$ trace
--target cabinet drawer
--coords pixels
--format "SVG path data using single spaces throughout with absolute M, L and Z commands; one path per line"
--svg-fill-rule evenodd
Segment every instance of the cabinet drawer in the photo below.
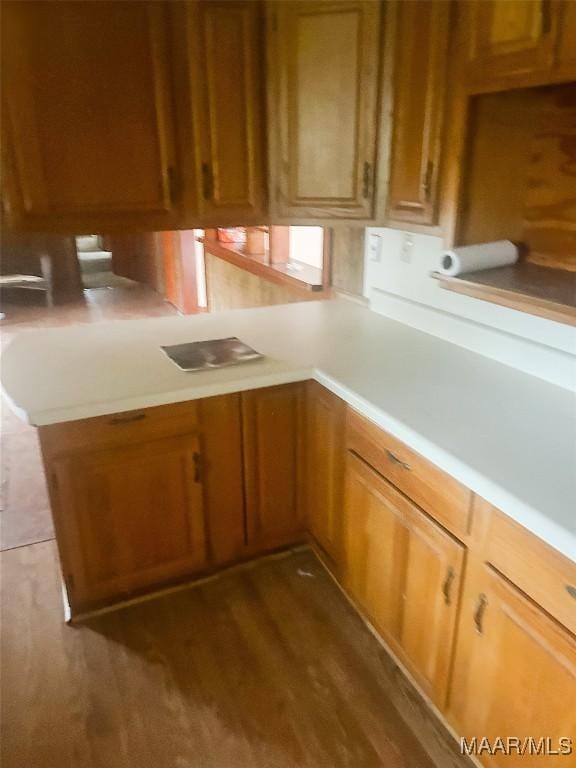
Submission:
M 198 428 L 199 416 L 198 401 L 185 402 L 130 411 L 41 427 L 39 431 L 44 455 L 47 458 L 86 449 L 91 450 L 141 442 L 174 435 L 189 434 Z
M 347 447 L 359 455 L 418 505 L 453 533 L 461 537 L 467 536 L 468 530 L 472 495 L 469 490 L 438 468 L 356 412 L 350 409 L 348 413 L 347 426 Z
M 487 561 L 576 635 L 576 565 L 523 527 L 477 496 L 474 504 L 475 514 L 486 516 L 483 522 L 484 534 L 484 556 Z

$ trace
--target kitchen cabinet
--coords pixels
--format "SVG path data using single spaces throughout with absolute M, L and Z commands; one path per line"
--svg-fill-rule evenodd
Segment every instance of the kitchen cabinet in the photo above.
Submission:
M 572 80 L 576 79 L 576 3 L 565 0 L 561 5 L 559 26 L 558 33 L 558 42 L 556 64 L 556 70 L 558 74 Z
M 269 4 L 268 33 L 268 50 L 270 81 L 268 107 L 269 117 L 271 212 L 273 219 L 296 221 L 316 219 L 371 219 L 374 215 L 379 73 L 381 46 L 381 3 L 361 0 L 285 0 Z
M 346 470 L 346 489 L 344 505 L 345 551 L 345 585 L 393 651 L 410 670 L 430 698 L 441 708 L 444 704 L 448 688 L 452 655 L 454 647 L 464 553 L 464 546 L 435 523 L 361 459 L 349 452 Z
M 460 2 L 460 8 L 463 14 L 463 45 L 468 80 L 476 86 L 490 85 L 504 79 L 512 82 L 528 77 L 533 77 L 551 72 L 554 62 L 556 40 L 559 20 L 558 16 L 559 4 L 545 0 L 476 0 L 472 2 Z
M 176 227 L 178 219 L 179 170 L 175 147 L 169 52 L 169 3 L 94 1 L 77 2 L 8 2 L 3 5 L 2 56 L 4 111 L 3 127 L 5 190 L 4 217 L 10 227 L 40 231 L 58 230 L 73 233 L 127 229 L 167 229 Z
M 140 443 L 100 449 L 56 458 L 50 465 L 49 482 L 65 547 L 63 559 L 70 603 L 77 609 L 110 597 L 116 597 L 192 573 L 206 565 L 206 543 L 202 489 L 199 467 L 200 454 L 197 435 L 178 435 Z
M 451 4 L 442 0 L 414 0 L 397 4 L 396 9 L 394 94 L 393 99 L 393 128 L 387 210 L 389 222 L 410 222 L 425 225 L 436 224 L 444 120 Z
M 338 568 L 341 560 L 342 516 L 341 511 L 343 488 L 344 453 L 345 405 L 343 401 L 316 382 L 307 382 L 307 436 L 306 440 L 307 500 L 307 522 L 309 530 L 318 544 L 331 560 L 331 566 Z
M 576 686 L 576 640 L 571 634 L 489 565 L 482 564 L 471 585 L 462 608 L 460 635 L 451 700 L 451 709 L 460 733 L 469 739 L 486 737 L 492 743 L 499 737 L 533 737 L 537 744 L 540 738 L 548 739 L 553 749 L 558 749 L 560 737 L 572 736 L 576 731 L 576 710 L 573 705 Z M 520 757 L 497 753 L 481 755 L 482 763 L 491 768 L 525 765 L 527 759 L 530 765 L 561 766 L 571 762 L 569 757 L 559 755 Z
M 242 415 L 246 516 L 247 545 L 257 550 L 269 549 L 296 541 L 304 537 L 303 500 L 304 472 L 303 449 L 304 425 L 304 384 L 298 383 L 253 390 L 242 393 Z
M 186 2 L 187 49 L 190 56 L 189 74 L 197 158 L 195 177 L 198 185 L 199 215 L 204 223 L 261 224 L 265 221 L 265 160 L 264 115 L 265 111 L 264 46 L 262 4 L 254 0 L 213 0 L 209 2 Z

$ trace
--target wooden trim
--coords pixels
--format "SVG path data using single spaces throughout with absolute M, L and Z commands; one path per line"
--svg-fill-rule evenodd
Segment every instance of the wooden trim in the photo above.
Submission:
M 206 238 L 199 238 L 207 252 L 239 268 L 249 272 L 261 278 L 277 284 L 287 286 L 303 293 L 308 297 L 312 291 L 317 298 L 329 298 L 333 295 L 331 289 L 323 284 L 321 270 L 303 264 L 302 277 L 298 277 L 287 271 L 287 262 L 280 264 L 268 264 L 266 256 L 251 256 L 242 252 L 236 244 L 227 244 Z M 304 276 L 309 276 L 308 282 Z
M 565 324 L 576 325 L 576 303 L 571 305 L 558 302 L 553 299 L 535 295 L 524 292 L 519 288 L 514 290 L 497 284 L 495 277 L 495 283 L 478 282 L 475 276 L 483 273 L 474 273 L 468 276 L 453 277 L 434 272 L 430 275 L 438 281 L 442 288 L 482 300 Z M 555 270 L 534 265 L 529 265 L 534 269 L 542 270 L 542 278 L 554 278 L 554 282 L 562 280 L 574 280 L 572 274 L 564 270 Z M 495 273 L 501 270 L 485 270 Z M 553 285 L 549 291 L 553 295 Z

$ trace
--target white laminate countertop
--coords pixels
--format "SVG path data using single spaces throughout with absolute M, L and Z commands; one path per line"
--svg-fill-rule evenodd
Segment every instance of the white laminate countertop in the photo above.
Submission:
M 571 559 L 576 562 L 576 399 L 573 393 L 382 316 L 347 300 L 302 303 L 183 317 L 153 318 L 21 332 L 3 352 L 2 380 L 4 391 L 16 412 L 32 425 L 43 425 L 313 378 Z M 263 360 L 209 372 L 191 373 L 181 372 L 162 352 L 159 346 L 235 335 L 267 356 Z

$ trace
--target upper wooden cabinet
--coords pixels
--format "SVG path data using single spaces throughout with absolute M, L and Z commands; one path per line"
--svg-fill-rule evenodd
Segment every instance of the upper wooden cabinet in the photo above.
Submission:
M 451 712 L 460 732 L 468 738 L 487 738 L 492 744 L 497 737 L 516 736 L 522 739 L 532 736 L 536 741 L 545 736 L 556 750 L 560 747 L 559 738 L 571 736 L 576 732 L 576 709 L 573 704 L 576 687 L 576 642 L 573 636 L 489 566 L 482 565 L 480 572 L 474 577 L 462 606 L 461 626 L 451 701 Z M 496 752 L 492 755 L 483 754 L 482 763 L 491 768 L 526 765 L 526 758 L 509 756 Z M 562 766 L 573 762 L 568 756 L 529 756 L 529 766 Z
M 307 495 L 307 516 L 308 526 L 315 539 L 332 561 L 332 565 L 338 566 L 341 558 L 342 517 L 341 513 L 344 459 L 345 450 L 344 441 L 345 417 L 346 406 L 343 401 L 316 382 L 310 381 L 307 386 L 307 439 L 306 443 Z
M 8 224 L 23 228 L 42 230 L 57 228 L 75 233 L 115 228 L 118 222 L 134 228 L 168 228 L 177 222 L 178 168 L 175 160 L 168 52 L 168 3 L 86 1 L 82 2 L 7 2 L 3 4 L 2 47 L 4 113 L 3 136 L 6 146 L 4 210 Z
M 242 411 L 247 545 L 257 550 L 271 548 L 295 541 L 304 530 L 302 489 L 304 477 L 304 467 L 302 449 L 304 434 L 304 385 L 299 383 L 265 388 L 242 393 Z
M 377 155 L 377 123 L 378 89 L 381 42 L 379 2 L 355 0 L 284 0 L 269 4 L 268 39 L 270 79 L 269 106 L 272 218 L 299 220 L 340 218 L 347 219 L 370 219 L 374 214 L 375 166 Z
M 265 220 L 265 160 L 264 115 L 265 111 L 264 46 L 262 4 L 254 0 L 215 0 L 200 2 L 196 1 L 186 3 L 187 48 L 190 57 L 191 101 L 197 160 L 195 174 L 200 219 L 205 223 L 260 224 Z
M 395 62 L 393 105 L 393 126 L 387 210 L 388 220 L 431 225 L 436 221 L 445 102 L 449 28 L 451 4 L 442 0 L 414 0 L 393 5 L 396 14 L 394 34 Z
M 557 81 L 574 75 L 576 71 L 573 49 L 576 26 L 572 0 L 474 0 L 460 3 L 462 22 L 460 37 L 462 52 L 466 65 L 467 78 L 472 90 L 479 90 L 527 84 L 544 84 Z

